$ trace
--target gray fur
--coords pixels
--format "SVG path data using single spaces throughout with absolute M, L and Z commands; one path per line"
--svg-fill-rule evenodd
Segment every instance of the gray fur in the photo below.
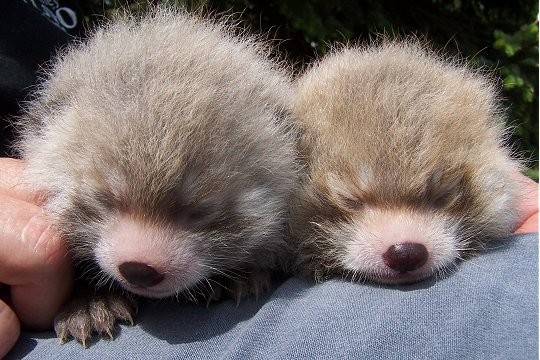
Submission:
M 231 280 L 234 286 L 223 285 L 239 296 L 246 292 L 257 292 L 264 284 L 256 283 L 260 273 L 281 268 L 288 259 L 287 243 L 284 237 L 285 216 L 288 199 L 296 179 L 294 136 L 287 114 L 292 96 L 289 78 L 282 66 L 270 60 L 266 46 L 229 25 L 180 12 L 157 11 L 147 18 L 118 20 L 98 30 L 88 41 L 71 47 L 54 62 L 52 69 L 18 125 L 22 130 L 19 146 L 22 157 L 27 160 L 26 180 L 47 195 L 46 208 L 67 240 L 76 260 L 95 262 L 112 226 L 126 216 L 149 228 L 163 229 L 165 245 L 180 253 L 171 255 L 173 269 L 165 269 L 175 278 L 174 261 L 182 262 L 182 249 L 187 248 L 201 267 L 194 270 L 199 275 L 184 284 L 180 274 L 166 291 L 168 296 L 200 288 L 214 297 L 212 283 L 208 279 L 217 276 Z M 113 279 L 122 283 L 117 274 L 103 271 L 93 275 L 102 285 Z M 123 252 L 109 243 L 107 250 Z

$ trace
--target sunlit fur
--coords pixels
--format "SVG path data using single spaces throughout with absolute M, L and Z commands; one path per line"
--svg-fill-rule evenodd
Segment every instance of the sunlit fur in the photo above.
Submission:
M 441 274 L 454 267 L 456 260 L 483 246 L 488 240 L 505 236 L 511 232 L 517 217 L 516 194 L 518 185 L 514 175 L 520 170 L 520 164 L 511 158 L 495 83 L 489 76 L 466 67 L 462 61 L 449 60 L 429 50 L 420 41 L 410 39 L 398 41 L 382 40 L 370 46 L 343 46 L 316 63 L 296 82 L 297 90 L 294 111 L 299 120 L 302 137 L 299 148 L 305 163 L 306 172 L 292 208 L 291 233 L 298 255 L 297 270 L 322 280 L 330 276 L 342 276 L 357 280 L 372 280 L 385 283 L 399 283 L 416 281 L 434 274 Z M 429 259 L 423 267 L 407 274 L 399 274 L 384 264 L 382 254 L 393 244 L 412 241 L 424 244 L 429 252 Z
M 47 196 L 46 207 L 65 236 L 76 259 L 98 263 L 104 272 L 100 275 L 88 274 L 104 285 L 110 278 L 121 281 L 129 290 L 138 291 L 123 283 L 114 269 L 123 261 L 146 261 L 167 275 L 159 291 L 139 290 L 138 294 L 155 297 L 173 295 L 192 287 L 209 285 L 213 275 L 240 279 L 253 273 L 279 268 L 289 255 L 283 232 L 287 202 L 296 180 L 294 136 L 287 112 L 292 96 L 289 77 L 282 65 L 270 60 L 269 47 L 226 23 L 204 19 L 179 11 L 160 10 L 142 19 L 130 18 L 116 21 L 97 30 L 88 41 L 70 47 L 58 57 L 20 121 L 21 137 L 18 147 L 27 164 L 26 179 Z M 113 229 L 130 228 L 129 239 Z M 178 270 L 190 265 L 189 271 Z

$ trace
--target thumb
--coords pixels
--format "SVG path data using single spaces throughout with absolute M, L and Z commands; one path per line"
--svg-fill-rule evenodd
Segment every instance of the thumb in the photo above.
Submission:
M 14 345 L 18 338 L 20 333 L 20 323 L 12 309 L 4 302 L 0 299 L 0 358 L 4 357 Z

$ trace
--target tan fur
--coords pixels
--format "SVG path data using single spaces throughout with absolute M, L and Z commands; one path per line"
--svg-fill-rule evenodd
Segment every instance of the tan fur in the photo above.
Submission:
M 516 218 L 516 184 L 512 177 L 520 168 L 519 163 L 512 159 L 504 143 L 506 137 L 494 84 L 487 77 L 456 62 L 447 60 L 431 52 L 418 42 L 412 40 L 399 42 L 384 41 L 377 45 L 365 47 L 350 47 L 335 51 L 312 66 L 298 81 L 294 112 L 299 119 L 302 136 L 299 147 L 307 168 L 302 188 L 296 195 L 296 202 L 292 208 L 292 237 L 299 254 L 298 269 L 319 279 L 335 274 L 386 282 L 400 282 L 387 273 L 372 245 L 382 240 L 374 235 L 359 235 L 368 228 L 384 231 L 384 224 L 376 223 L 381 214 L 393 213 L 437 219 L 436 228 L 452 234 L 458 240 L 439 254 L 431 254 L 426 269 L 413 280 L 446 270 L 456 260 L 490 239 L 509 235 Z M 367 259 L 359 269 L 345 265 L 345 258 L 352 255 L 356 264 L 364 256 L 374 263 L 372 268 Z M 359 254 L 350 255 L 351 247 L 360 247 Z

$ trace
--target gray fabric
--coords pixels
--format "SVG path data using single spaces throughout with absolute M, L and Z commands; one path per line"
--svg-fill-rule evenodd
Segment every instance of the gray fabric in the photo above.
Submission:
M 538 234 L 529 234 L 490 244 L 489 250 L 462 263 L 453 274 L 444 279 L 427 281 L 409 286 L 393 287 L 349 283 L 336 280 L 317 285 L 303 279 L 291 278 L 275 286 L 273 292 L 257 300 L 247 299 L 237 308 L 231 299 L 207 307 L 169 301 L 142 303 L 135 327 L 122 326 L 115 341 L 100 340 L 92 342 L 86 350 L 73 341 L 61 346 L 52 333 L 24 333 L 7 358 L 54 359 L 323 359 L 538 359 Z

